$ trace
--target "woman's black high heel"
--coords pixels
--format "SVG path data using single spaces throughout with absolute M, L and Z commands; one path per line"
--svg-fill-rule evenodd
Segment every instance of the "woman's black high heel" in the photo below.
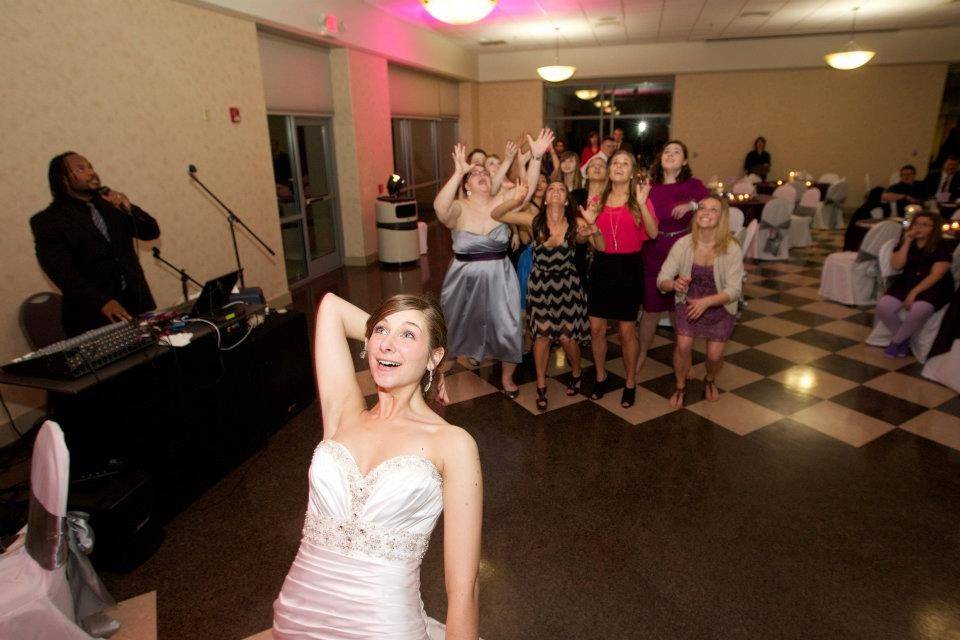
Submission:
M 573 377 L 572 376 L 571 381 L 567 386 L 565 392 L 567 396 L 574 396 L 580 393 L 581 389 L 582 381 L 582 374 L 581 376 Z
M 628 408 L 633 406 L 635 402 L 636 396 L 636 384 L 633 388 L 624 387 L 622 394 L 621 401 L 621 406 L 624 408 Z
M 609 377 L 609 375 L 602 380 L 595 381 L 592 392 L 590 396 L 591 400 L 597 400 L 602 399 L 605 394 L 607 390 L 607 384 Z
M 537 387 L 537 394 L 536 405 L 539 411 L 546 411 L 548 405 L 547 398 L 547 387 Z

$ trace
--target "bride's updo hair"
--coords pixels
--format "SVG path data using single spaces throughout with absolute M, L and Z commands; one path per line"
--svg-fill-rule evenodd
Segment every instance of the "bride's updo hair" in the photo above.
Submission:
M 422 313 L 426 321 L 425 330 L 429 339 L 429 353 L 439 348 L 443 348 L 446 354 L 447 342 L 447 328 L 441 307 L 436 298 L 432 296 L 419 294 L 397 294 L 386 299 L 371 314 L 366 323 L 365 338 L 369 339 L 376 325 L 386 317 L 401 311 L 414 310 Z M 424 375 L 421 381 L 421 388 L 425 386 L 429 377 L 429 371 L 425 371 Z M 436 380 L 426 394 L 432 395 L 436 389 Z

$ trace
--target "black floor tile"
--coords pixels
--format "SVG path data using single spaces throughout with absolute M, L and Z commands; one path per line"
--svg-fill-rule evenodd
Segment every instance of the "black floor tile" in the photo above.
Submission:
M 831 398 L 831 401 L 890 424 L 899 425 L 927 411 L 926 407 L 887 394 L 872 388 L 861 385 Z
M 740 311 L 740 317 L 737 323 L 741 324 L 749 321 L 755 319 L 765 317 L 764 314 L 762 314 L 749 310 L 749 308 L 742 308 Z
M 788 291 L 797 287 L 797 285 L 772 278 L 769 278 L 753 283 L 759 286 L 778 291 Z M 785 275 L 781 273 L 780 275 Z
M 793 307 L 799 307 L 804 306 L 812 302 L 810 299 L 782 292 L 764 297 L 763 299 L 766 300 Z
M 799 393 L 789 389 L 775 380 L 766 378 L 733 390 L 733 393 L 752 401 L 761 406 L 785 415 L 790 415 L 807 407 L 820 402 L 819 398 L 810 395 Z
M 823 331 L 815 329 L 812 329 L 788 336 L 792 339 L 832 352 L 836 352 L 857 344 L 857 342 L 853 340 Z
M 845 321 L 864 326 L 873 327 L 874 323 L 874 312 L 862 311 L 858 313 L 844 318 Z
M 764 376 L 770 376 L 797 365 L 796 363 L 756 349 L 748 349 L 729 355 L 725 356 L 725 360 L 739 366 Z
M 886 373 L 885 369 L 836 354 L 831 354 L 807 364 L 827 372 L 859 383 L 863 383 Z
M 672 374 L 668 374 L 663 376 L 645 381 L 639 385 L 653 392 L 667 399 L 672 395 L 676 388 L 676 377 Z M 697 401 L 702 398 L 704 385 L 702 380 L 698 378 L 689 378 L 686 382 L 686 404 L 689 405 Z
M 648 357 L 672 367 L 673 361 L 674 344 L 667 344 L 655 348 L 648 351 Z M 696 365 L 706 360 L 706 355 L 694 349 L 691 356 L 692 364 Z
M 834 318 L 813 313 L 799 309 L 792 309 L 772 316 L 810 327 L 814 327 L 834 321 Z
M 952 399 L 935 408 L 938 410 L 955 416 L 960 418 L 960 395 L 955 395 Z
M 822 274 L 822 268 L 808 268 L 804 270 L 797 272 L 799 275 L 816 278 L 821 278 Z
M 925 379 L 922 374 L 924 364 L 919 362 L 914 362 L 897 370 L 897 372 L 920 379 Z
M 732 334 L 731 339 L 742 344 L 750 346 L 757 346 L 778 339 L 779 336 L 741 324 L 737 324 Z

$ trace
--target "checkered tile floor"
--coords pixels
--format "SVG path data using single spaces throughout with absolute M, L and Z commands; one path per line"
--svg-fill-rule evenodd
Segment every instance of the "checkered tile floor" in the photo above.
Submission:
M 960 398 L 952 390 L 921 378 L 921 365 L 912 358 L 890 360 L 882 356 L 882 350 L 864 343 L 874 320 L 872 308 L 849 307 L 822 300 L 817 292 L 822 264 L 829 252 L 838 251 L 843 238 L 839 232 L 814 231 L 815 246 L 792 250 L 790 261 L 747 263 L 746 308 L 727 346 L 725 364 L 717 382 L 722 392 L 719 402 L 711 403 L 702 400 L 704 365 L 703 342 L 697 341 L 685 412 L 693 412 L 718 427 L 745 435 L 786 418 L 858 448 L 898 428 L 960 450 Z M 553 352 L 550 369 L 548 418 L 563 420 L 565 410 L 576 403 L 593 402 L 633 425 L 644 425 L 673 412 L 667 401 L 674 388 L 672 369 L 673 332 L 661 327 L 640 376 L 636 404 L 628 410 L 619 406 L 624 370 L 616 334 L 609 335 L 608 367 L 614 390 L 597 402 L 581 395 L 569 399 L 563 392 L 571 371 L 560 350 Z M 449 366 L 447 377 L 452 404 L 499 392 L 499 365 L 484 363 L 475 368 L 463 358 Z M 535 407 L 535 375 L 532 356 L 528 354 L 514 376 L 522 391 L 516 402 L 534 415 L 541 414 Z M 583 350 L 585 383 L 593 379 L 590 349 Z M 365 394 L 376 393 L 367 371 L 359 374 Z

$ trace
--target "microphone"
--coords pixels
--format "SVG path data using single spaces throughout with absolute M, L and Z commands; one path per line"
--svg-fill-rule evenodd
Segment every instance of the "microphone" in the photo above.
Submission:
M 188 171 L 190 174 L 194 174 L 198 172 L 196 165 L 192 164 L 188 164 Z
M 111 188 L 103 184 L 97 191 L 101 196 L 105 196 L 109 194 L 112 190 Z M 131 213 L 131 209 L 128 206 L 121 204 L 118 208 L 127 213 Z
M 152 253 L 153 257 L 158 258 L 159 258 L 161 253 L 159 248 L 155 246 L 152 249 Z

